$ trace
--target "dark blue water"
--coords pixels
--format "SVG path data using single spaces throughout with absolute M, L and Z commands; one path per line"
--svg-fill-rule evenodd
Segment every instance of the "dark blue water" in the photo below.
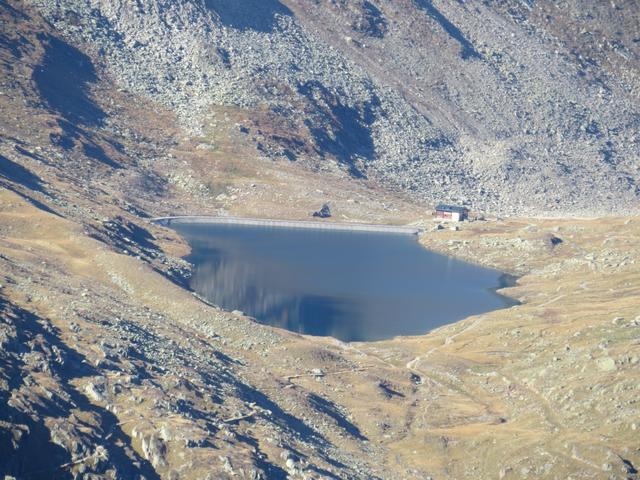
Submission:
M 495 293 L 495 289 L 505 285 L 505 276 L 499 271 L 482 268 L 445 256 L 429 252 L 419 245 L 415 236 L 399 234 L 289 229 L 231 225 L 173 224 L 174 228 L 187 239 L 192 248 L 192 254 L 186 258 L 196 266 L 190 286 L 202 296 L 226 309 L 239 309 L 263 323 L 310 335 L 332 336 L 345 341 L 363 341 L 385 339 L 400 335 L 422 334 L 434 328 L 472 315 L 513 305 L 514 301 Z

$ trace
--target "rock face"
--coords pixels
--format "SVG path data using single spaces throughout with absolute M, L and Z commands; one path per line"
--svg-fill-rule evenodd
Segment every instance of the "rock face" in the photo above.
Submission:
M 313 213 L 312 215 L 313 217 L 322 218 L 330 218 L 331 216 L 331 211 L 329 205 L 325 203 L 323 205 L 320 210 Z
M 638 140 L 640 136 L 640 44 L 634 36 L 640 19 L 640 6 L 632 0 L 613 3 L 588 0 L 559 4 L 550 0 L 471 2 L 416 0 L 381 1 L 233 0 L 28 0 L 81 52 L 52 52 L 52 60 L 86 55 L 95 59 L 120 88 L 146 96 L 171 108 L 195 135 L 208 129 L 212 106 L 230 106 L 244 112 L 242 130 L 261 156 L 303 161 L 314 167 L 333 162 L 354 178 L 371 178 L 390 189 L 405 191 L 422 201 L 452 201 L 495 212 L 595 214 L 638 209 Z M 100 117 L 100 112 L 83 109 L 76 116 L 86 119 Z M 277 134 L 270 131 L 274 124 L 281 127 Z M 96 74 L 84 69 L 84 79 Z

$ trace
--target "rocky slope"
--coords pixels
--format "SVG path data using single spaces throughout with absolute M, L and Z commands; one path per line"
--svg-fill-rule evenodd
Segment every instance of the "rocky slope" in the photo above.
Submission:
M 379 1 L 229 0 L 130 1 L 62 0 L 29 0 L 55 27 L 60 34 L 94 58 L 119 87 L 155 100 L 170 108 L 193 133 L 205 134 L 215 119 L 212 106 L 236 106 L 242 113 L 238 126 L 261 155 L 316 165 L 334 161 L 353 177 L 370 177 L 390 189 L 404 191 L 423 202 L 451 201 L 498 213 L 544 213 L 605 214 L 617 211 L 637 211 L 639 195 L 640 79 L 640 9 L 634 0 L 607 3 L 591 0 L 568 2 L 513 0 L 474 2 L 418 0 Z

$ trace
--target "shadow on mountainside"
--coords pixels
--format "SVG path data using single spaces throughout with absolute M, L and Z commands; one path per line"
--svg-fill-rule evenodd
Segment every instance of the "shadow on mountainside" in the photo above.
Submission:
M 21 165 L 10 160 L 0 154 L 0 178 L 5 178 L 5 179 L 21 185 L 26 188 L 33 191 L 42 192 L 43 189 L 40 177 L 34 174 L 29 170 Z
M 5 188 L 15 193 L 37 208 L 57 216 L 61 216 L 42 202 L 34 198 L 31 192 L 45 193 L 45 189 L 39 176 L 35 175 L 31 171 L 19 164 L 10 160 L 0 154 L 0 187 Z M 15 186 L 17 185 L 23 187 L 23 189 Z
M 50 133 L 49 138 L 52 144 L 66 151 L 72 151 L 79 142 L 84 155 L 105 165 L 116 169 L 122 167 L 122 165 L 110 157 L 105 151 L 97 142 L 94 136 L 73 122 L 58 118 L 57 123 L 60 131 Z
M 309 81 L 299 86 L 297 91 L 304 96 L 311 105 L 314 113 L 321 115 L 321 118 L 304 120 L 320 150 L 320 155 L 327 154 L 334 155 L 340 163 L 347 166 L 351 175 L 356 178 L 365 178 L 365 173 L 361 167 L 355 164 L 357 159 L 372 160 L 375 156 L 375 148 L 371 128 L 375 119 L 374 110 L 381 105 L 377 96 L 373 95 L 370 100 L 358 106 L 351 106 L 343 104 L 340 98 L 328 90 L 324 85 L 317 81 Z
M 229 27 L 244 31 L 249 30 L 267 33 L 273 31 L 277 23 L 277 16 L 292 16 L 293 14 L 290 9 L 285 6 L 278 0 L 205 0 L 206 7 L 217 14 L 223 24 Z
M 47 108 L 61 117 L 56 120 L 60 131 L 49 133 L 51 144 L 71 152 L 79 141 L 83 155 L 112 168 L 119 168 L 123 167 L 108 154 L 99 143 L 100 137 L 90 132 L 91 127 L 100 127 L 108 115 L 91 98 L 90 87 L 99 80 L 91 59 L 79 50 L 60 39 L 46 34 L 41 34 L 37 36 L 45 51 L 41 63 L 34 69 L 32 77 L 40 96 Z
M 117 418 L 111 412 L 90 403 L 86 397 L 68 384 L 72 379 L 97 375 L 97 371 L 79 354 L 65 345 L 59 338 L 57 330 L 44 320 L 0 297 L 0 376 L 5 382 L 5 388 L 0 389 L 0 460 L 0 472 L 25 480 L 74 478 L 69 469 L 60 467 L 78 458 L 91 457 L 99 444 L 106 449 L 106 459 L 100 460 L 97 456 L 86 460 L 87 473 L 103 474 L 115 468 L 119 478 L 136 478 L 159 479 L 149 462 L 136 454 L 130 446 L 130 441 L 119 426 Z M 78 419 L 93 417 L 97 424 L 85 424 Z M 58 443 L 68 443 L 74 452 L 69 452 Z M 69 438 L 70 430 L 77 438 Z
M 416 5 L 422 10 L 424 11 L 440 25 L 450 37 L 457 41 L 461 46 L 460 56 L 464 59 L 482 58 L 473 45 L 464 35 L 461 30 L 445 17 L 433 4 L 431 0 L 415 0 Z
M 323 446 L 327 445 L 327 441 L 325 437 L 302 420 L 286 412 L 278 405 L 270 399 L 263 393 L 252 386 L 237 382 L 236 387 L 240 397 L 248 403 L 253 402 L 261 408 L 272 412 L 271 420 L 281 428 L 292 433 L 295 436 L 301 437 L 306 441 L 314 444 L 317 446 Z
M 311 406 L 316 410 L 326 415 L 334 420 L 338 426 L 345 430 L 350 435 L 359 440 L 364 441 L 368 440 L 361 432 L 357 426 L 351 422 L 342 414 L 334 403 L 316 394 L 310 393 L 308 397 Z
M 381 10 L 370 2 L 366 0 L 362 2 L 361 9 L 361 15 L 351 26 L 354 31 L 375 38 L 383 38 L 388 30 L 388 23 Z
M 12 17 L 17 19 L 28 20 L 30 17 L 23 12 L 20 11 L 16 9 L 12 6 L 5 0 L 0 0 L 0 8 L 1 8 L 9 13 Z
M 59 114 L 70 123 L 76 125 L 94 126 L 100 125 L 107 115 L 89 96 L 89 85 L 98 80 L 94 67 L 89 57 L 76 48 L 57 38 L 45 34 L 38 36 L 45 48 L 44 56 L 41 64 L 34 70 L 33 78 L 39 93 L 49 108 Z

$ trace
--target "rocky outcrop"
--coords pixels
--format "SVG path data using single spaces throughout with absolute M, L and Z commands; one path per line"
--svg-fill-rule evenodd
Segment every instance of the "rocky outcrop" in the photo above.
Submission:
M 332 214 L 331 213 L 330 206 L 326 203 L 322 205 L 322 206 L 319 210 L 314 212 L 312 215 L 313 217 L 322 218 L 330 218 Z

